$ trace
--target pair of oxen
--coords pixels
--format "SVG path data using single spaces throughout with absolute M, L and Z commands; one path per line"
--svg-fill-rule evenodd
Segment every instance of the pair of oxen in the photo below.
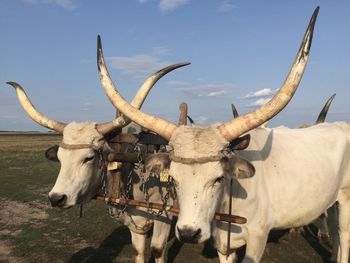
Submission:
M 301 129 L 291 129 L 286 127 L 264 128 L 260 126 L 280 112 L 290 101 L 300 82 L 308 60 L 314 28 L 319 8 L 315 9 L 294 62 L 284 83 L 272 99 L 259 109 L 233 119 L 224 124 L 211 126 L 205 128 L 194 126 L 178 126 L 170 122 L 144 113 L 139 110 L 146 95 L 153 84 L 170 69 L 158 72 L 144 83 L 148 88 L 138 93 L 130 104 L 122 97 L 108 74 L 103 56 L 100 38 L 98 40 L 98 67 L 102 86 L 113 105 L 120 110 L 123 116 L 105 124 L 83 123 L 74 123 L 66 124 L 49 119 L 39 113 L 30 102 L 21 87 L 15 83 L 9 83 L 16 89 L 20 102 L 28 114 L 38 123 L 63 134 L 63 140 L 58 149 L 57 156 L 61 163 L 61 169 L 54 187 L 49 194 L 50 201 L 62 207 L 68 207 L 89 201 L 104 182 L 99 163 L 103 154 L 107 149 L 104 137 L 114 129 L 123 125 L 130 120 L 151 131 L 158 134 L 168 141 L 171 149 L 169 155 L 171 161 L 169 171 L 176 189 L 180 211 L 175 229 L 177 238 L 189 242 L 198 243 L 203 242 L 213 236 L 220 262 L 234 262 L 236 258 L 235 250 L 246 243 L 246 251 L 243 262 L 260 262 L 270 230 L 304 226 L 315 219 L 336 203 L 337 213 L 332 213 L 337 231 L 333 238 L 333 255 L 337 262 L 348 263 L 350 235 L 350 125 L 344 122 L 324 123 Z M 164 260 L 164 246 L 170 228 L 167 222 L 155 219 L 152 246 L 156 254 L 156 261 L 160 262 Z M 130 223 L 131 210 L 124 222 L 131 230 L 133 245 L 137 251 L 136 262 L 143 261 L 144 235 Z M 213 220 L 215 212 L 229 213 L 245 217 L 248 221 L 242 225 L 231 224 Z M 135 222 L 145 222 L 145 218 L 137 214 L 131 218 Z

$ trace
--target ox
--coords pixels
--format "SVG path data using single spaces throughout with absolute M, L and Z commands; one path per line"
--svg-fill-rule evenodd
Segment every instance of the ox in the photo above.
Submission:
M 180 208 L 176 229 L 176 236 L 181 240 L 198 243 L 206 240 L 213 234 L 221 262 L 232 262 L 236 260 L 235 250 L 246 243 L 246 253 L 243 262 L 260 262 L 265 246 L 268 234 L 271 229 L 281 229 L 305 225 L 315 219 L 337 201 L 339 209 L 339 239 L 335 243 L 339 248 L 337 260 L 343 263 L 348 262 L 349 244 L 350 202 L 350 126 L 343 122 L 319 124 L 305 129 L 274 128 L 274 129 L 258 127 L 277 114 L 288 104 L 300 83 L 309 55 L 314 27 L 319 9 L 318 6 L 312 16 L 296 58 L 284 83 L 272 99 L 262 107 L 256 110 L 222 124 L 205 128 L 180 126 L 139 111 L 126 102 L 114 85 L 105 66 L 100 38 L 98 44 L 100 77 L 106 92 L 113 104 L 124 114 L 138 124 L 157 133 L 168 140 L 172 148 L 170 173 L 175 182 Z M 215 211 L 236 214 L 247 218 L 247 224 L 240 226 L 230 224 L 212 221 Z M 249 146 L 244 150 L 233 152 L 228 149 L 230 142 L 242 140 L 241 135 L 249 132 L 251 138 Z M 227 243 L 227 233 L 230 228 L 231 236 Z
M 99 124 L 89 122 L 79 123 L 74 122 L 67 124 L 49 119 L 43 115 L 33 106 L 22 87 L 14 82 L 8 82 L 16 91 L 20 102 L 25 111 L 34 121 L 43 126 L 63 134 L 62 142 L 57 146 L 52 147 L 46 152 L 46 156 L 53 160 L 59 160 L 61 165 L 60 171 L 55 184 L 48 196 L 53 207 L 67 208 L 88 202 L 105 188 L 109 189 L 110 175 L 106 170 L 107 160 L 107 154 L 112 150 L 105 139 L 117 129 L 126 126 L 131 121 L 122 115 L 110 122 Z M 146 235 L 154 222 L 153 234 L 151 242 L 152 251 L 156 262 L 164 262 L 164 253 L 170 230 L 171 216 L 156 218 L 152 215 L 132 207 L 127 206 L 125 213 L 119 214 L 118 220 L 130 229 L 132 240 L 132 244 L 136 251 L 135 262 L 144 262 L 144 252 Z M 153 85 L 163 76 L 169 72 L 180 67 L 188 65 L 190 63 L 180 63 L 166 67 L 149 77 L 140 88 L 131 103 L 135 108 L 140 108 Z M 159 174 L 160 171 L 169 167 L 170 161 L 167 154 L 159 154 L 145 160 L 145 179 L 154 174 Z M 141 188 L 142 181 L 139 179 L 140 169 L 131 170 L 131 184 L 133 197 L 140 200 L 146 199 Z M 152 183 L 148 187 L 149 202 L 161 202 L 159 185 Z M 121 173 L 130 174 L 130 169 L 124 166 Z M 110 208 L 116 214 L 120 211 Z
M 336 232 L 335 230 L 336 224 L 334 219 L 336 215 L 336 208 L 337 207 L 333 206 L 326 211 L 326 212 L 322 214 L 319 218 L 321 220 L 321 224 L 317 234 L 318 238 L 321 242 L 323 240 L 326 242 L 330 243 L 330 234 L 334 238 Z M 298 126 L 298 128 L 305 128 L 322 123 L 324 123 L 330 106 L 336 95 L 337 94 L 333 94 L 326 102 L 320 112 L 314 124 L 309 124 L 305 123 Z M 294 235 L 303 232 L 303 227 L 297 227 L 292 229 L 288 232 Z M 239 115 L 237 109 L 234 104 L 231 104 L 231 107 L 233 115 L 236 119 Z M 330 225 L 331 229 L 329 232 L 328 225 Z M 328 217 L 328 213 L 331 215 Z M 267 127 L 266 125 L 263 127 Z

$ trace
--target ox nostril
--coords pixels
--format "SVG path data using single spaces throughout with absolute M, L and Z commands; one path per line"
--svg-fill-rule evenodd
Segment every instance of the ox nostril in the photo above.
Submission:
M 200 228 L 194 233 L 193 238 L 197 240 L 199 239 L 201 233 L 201 229 Z
M 178 237 L 180 241 L 191 243 L 197 243 L 201 236 L 201 230 L 200 228 L 196 229 L 192 229 L 187 227 L 185 227 L 181 229 L 177 227 L 177 230 L 179 235 Z
M 65 195 L 63 195 L 58 201 L 58 206 L 60 207 L 64 206 L 67 200 L 67 196 Z
M 67 199 L 67 195 L 64 194 L 54 193 L 50 195 L 49 196 L 49 200 L 52 206 L 55 207 L 63 207 L 66 203 Z

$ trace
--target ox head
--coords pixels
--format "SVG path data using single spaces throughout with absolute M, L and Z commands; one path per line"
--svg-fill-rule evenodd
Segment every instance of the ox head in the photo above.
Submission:
M 51 160 L 58 161 L 62 164 L 55 184 L 48 196 L 52 206 L 67 208 L 72 206 L 90 201 L 98 192 L 104 183 L 106 170 L 106 153 L 110 149 L 106 143 L 106 139 L 110 133 L 125 126 L 132 121 L 123 115 L 118 117 L 112 121 L 99 124 L 90 122 L 80 123 L 73 122 L 68 124 L 49 119 L 40 113 L 33 105 L 20 85 L 14 82 L 8 82 L 16 91 L 20 102 L 25 111 L 34 121 L 43 126 L 63 134 L 62 142 L 57 146 L 52 147 L 46 151 L 46 157 Z M 134 107 L 139 109 L 142 105 L 149 91 L 160 78 L 169 72 L 175 69 L 190 64 L 188 63 L 179 63 L 164 68 L 149 77 L 140 88 L 131 103 Z
M 170 173 L 175 182 L 179 200 L 180 210 L 176 228 L 176 234 L 179 239 L 191 242 L 203 242 L 211 236 L 211 222 L 215 212 L 220 204 L 221 198 L 228 186 L 225 182 L 230 179 L 238 180 L 252 176 L 255 168 L 247 161 L 235 155 L 230 149 L 230 142 L 238 140 L 245 133 L 259 126 L 279 113 L 290 101 L 299 84 L 306 66 L 309 55 L 314 27 L 319 8 L 316 8 L 305 34 L 295 60 L 285 81 L 279 90 L 271 100 L 263 106 L 255 111 L 240 116 L 226 123 L 208 128 L 177 126 L 173 123 L 144 113 L 128 104 L 113 84 L 108 73 L 104 60 L 100 37 L 98 41 L 98 65 L 101 81 L 106 92 L 112 103 L 124 114 L 138 124 L 157 133 L 169 141 L 170 146 L 172 147 Z

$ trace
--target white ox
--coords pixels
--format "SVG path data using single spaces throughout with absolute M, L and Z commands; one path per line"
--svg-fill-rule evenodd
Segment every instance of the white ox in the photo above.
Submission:
M 334 205 L 319 217 L 320 222 L 320 226 L 318 230 L 317 235 L 319 241 L 324 241 L 330 243 L 332 239 L 336 238 L 337 229 L 336 219 L 337 215 L 336 206 Z M 315 122 L 312 124 L 305 123 L 298 126 L 297 128 L 305 128 L 322 123 L 324 123 L 330 106 L 336 95 L 337 94 L 333 94 L 326 102 L 320 112 Z M 290 233 L 293 235 L 303 233 L 303 228 L 301 227 L 290 228 L 289 234 Z M 239 114 L 234 104 L 231 104 L 232 112 L 234 117 L 237 118 Z M 265 122 L 261 128 L 266 128 L 267 126 Z
M 61 165 L 60 171 L 55 184 L 49 194 L 49 199 L 53 207 L 69 208 L 75 205 L 88 202 L 95 196 L 100 193 L 104 185 L 108 183 L 110 174 L 106 172 L 106 158 L 111 149 L 107 144 L 105 137 L 118 128 L 126 126 L 131 121 L 123 116 L 119 117 L 108 123 L 98 124 L 89 122 L 81 123 L 77 123 L 73 122 L 68 124 L 49 119 L 36 110 L 30 101 L 22 87 L 18 84 L 14 82 L 7 82 L 15 88 L 20 102 L 25 111 L 34 121 L 43 126 L 63 134 L 63 138 L 56 153 L 54 148 L 50 154 L 57 154 L 58 159 Z M 119 221 L 128 227 L 131 233 L 132 239 L 132 244 L 136 251 L 135 262 L 139 263 L 144 262 L 144 255 L 146 234 L 151 228 L 154 222 L 153 233 L 151 244 L 152 251 L 156 262 L 164 262 L 164 257 L 167 241 L 170 231 L 171 218 L 164 217 L 156 218 L 152 215 L 128 206 L 125 213 L 120 215 Z M 149 77 L 140 88 L 133 100 L 132 103 L 136 108 L 140 108 L 153 85 L 163 76 L 167 73 L 180 67 L 188 65 L 190 63 L 180 63 L 166 67 Z M 155 170 L 160 170 L 168 168 L 170 162 L 168 156 L 160 153 L 159 157 L 152 157 L 146 160 L 145 165 L 146 172 L 145 181 L 148 175 Z M 135 199 L 144 200 L 145 196 L 141 189 L 142 182 L 136 175 L 140 171 L 134 170 L 132 176 L 132 192 Z M 157 185 L 153 189 L 149 189 L 149 202 L 161 202 L 162 198 Z
M 265 246 L 268 234 L 271 229 L 288 228 L 307 224 L 316 218 L 337 201 L 339 205 L 339 229 L 340 241 L 337 261 L 344 263 L 348 261 L 349 245 L 350 201 L 350 126 L 345 123 L 321 124 L 303 129 L 275 128 L 257 128 L 282 110 L 291 99 L 299 84 L 308 59 L 314 27 L 319 8 L 317 8 L 312 17 L 295 60 L 283 85 L 273 98 L 266 104 L 257 110 L 241 116 L 221 125 L 205 128 L 180 126 L 144 113 L 130 106 L 120 94 L 111 80 L 105 66 L 101 45 L 99 45 L 99 63 L 100 77 L 105 86 L 105 91 L 112 102 L 121 112 L 140 125 L 153 131 L 170 140 L 169 144 L 173 147 L 173 153 L 171 157 L 170 174 L 176 182 L 180 209 L 176 229 L 178 239 L 193 242 L 203 242 L 213 234 L 221 262 L 235 262 L 235 250 L 246 243 L 246 254 L 243 262 L 260 262 Z M 226 213 L 230 212 L 229 202 L 232 201 L 232 213 L 248 218 L 246 225 L 232 225 L 229 248 L 227 240 L 228 223 L 212 221 L 215 211 Z M 231 152 L 228 148 L 231 141 L 240 141 L 241 135 L 250 132 L 251 142 L 246 150 Z M 231 189 L 232 198 L 228 195 Z M 231 178 L 233 182 L 230 188 Z

